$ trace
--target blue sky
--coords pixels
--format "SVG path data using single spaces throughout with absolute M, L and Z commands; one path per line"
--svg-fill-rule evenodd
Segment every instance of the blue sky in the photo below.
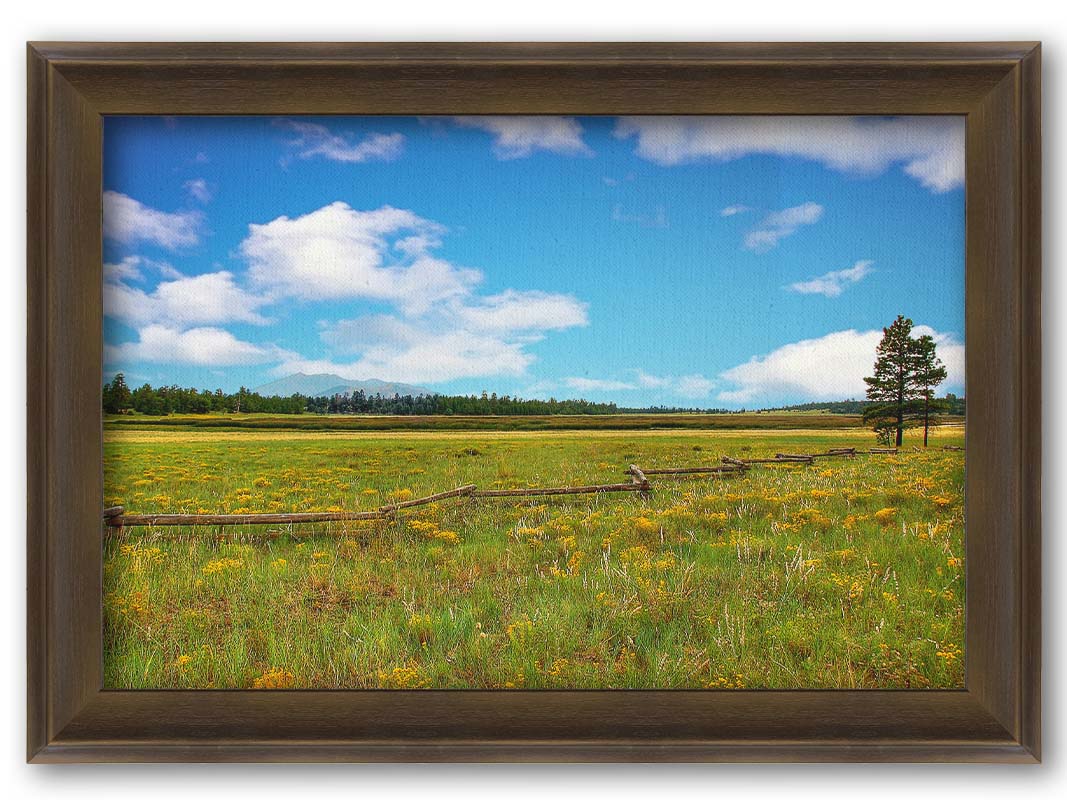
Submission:
M 882 328 L 903 313 L 934 335 L 950 375 L 942 390 L 963 392 L 964 255 L 963 118 L 947 117 L 867 118 L 701 117 L 667 118 L 108 117 L 104 143 L 105 374 L 123 371 L 132 385 L 168 383 L 233 390 L 297 372 L 332 372 L 347 378 L 404 381 L 448 393 L 495 392 L 530 397 L 583 397 L 631 406 L 750 407 L 861 396 Z

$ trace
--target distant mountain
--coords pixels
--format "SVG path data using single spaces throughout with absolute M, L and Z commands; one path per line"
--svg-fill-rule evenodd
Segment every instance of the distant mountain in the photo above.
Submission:
M 337 375 L 327 373 L 310 375 L 302 373 L 297 373 L 257 387 L 253 391 L 265 397 L 270 396 L 286 397 L 296 394 L 311 396 L 329 397 L 339 394 L 350 394 L 360 390 L 370 396 L 377 394 L 390 398 L 395 394 L 403 396 L 433 395 L 437 393 L 422 387 L 407 384 L 370 379 L 358 381 L 347 380 Z

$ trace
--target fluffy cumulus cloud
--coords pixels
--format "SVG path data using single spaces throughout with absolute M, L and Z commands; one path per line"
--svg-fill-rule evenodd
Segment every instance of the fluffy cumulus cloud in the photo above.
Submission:
M 272 346 L 262 346 L 240 340 L 227 330 L 216 327 L 200 327 L 183 330 L 163 324 L 152 324 L 138 330 L 138 341 L 105 346 L 105 362 L 111 364 L 138 362 L 148 362 L 178 364 L 206 367 L 263 364 L 274 362 L 288 355 Z
M 786 287 L 790 291 L 803 294 L 818 294 L 828 298 L 832 298 L 840 296 L 848 286 L 859 282 L 873 271 L 872 266 L 873 262 L 869 260 L 859 260 L 851 268 L 828 272 L 820 276 L 804 281 L 793 283 Z
M 476 330 L 498 332 L 548 331 L 587 325 L 586 305 L 569 295 L 548 293 L 534 290 L 530 291 L 507 290 L 499 294 L 474 299 L 453 308 L 460 321 L 466 326 Z
M 747 362 L 728 369 L 720 375 L 721 380 L 730 386 L 719 393 L 718 400 L 733 404 L 752 404 L 830 400 L 865 397 L 866 386 L 863 378 L 871 374 L 876 356 L 876 348 L 883 335 L 881 330 L 858 331 L 845 329 L 821 337 L 787 344 L 765 355 L 755 356 Z M 920 324 L 913 329 L 913 335 L 931 335 L 937 344 L 937 351 L 948 371 L 948 379 L 940 386 L 941 391 L 962 390 L 964 383 L 964 345 L 950 333 L 941 333 Z
M 236 252 L 248 267 L 239 275 L 226 270 L 186 277 L 169 267 L 134 255 L 105 266 L 104 313 L 138 331 L 139 340 L 109 348 L 109 358 L 222 366 L 243 363 L 275 363 L 274 372 L 332 372 L 350 379 L 374 378 L 429 383 L 469 377 L 522 376 L 535 358 L 530 347 L 548 334 L 587 324 L 587 306 L 571 295 L 534 290 L 508 290 L 488 295 L 476 293 L 482 273 L 453 264 L 435 254 L 446 229 L 407 210 L 389 207 L 360 211 L 338 201 L 300 217 L 283 217 L 252 226 Z M 264 310 L 294 301 L 306 303 L 361 301 L 389 305 L 393 311 L 322 323 L 319 336 L 327 354 L 308 357 L 276 346 L 242 341 L 219 325 L 238 323 L 266 326 L 273 322 Z M 140 286 L 150 269 L 162 278 L 151 292 Z
M 166 212 L 154 209 L 125 194 L 109 190 L 103 193 L 103 233 L 106 238 L 121 244 L 151 243 L 167 249 L 174 250 L 195 245 L 199 242 L 203 216 L 198 211 Z
M 464 116 L 452 118 L 458 126 L 483 130 L 494 136 L 493 151 L 500 160 L 508 160 L 527 157 L 537 151 L 546 151 L 562 155 L 577 156 L 588 156 L 593 154 L 582 138 L 582 129 L 580 124 L 572 118 L 555 116 Z
M 298 159 L 309 159 L 319 157 L 332 161 L 344 163 L 361 163 L 375 161 L 393 161 L 403 153 L 405 138 L 401 133 L 370 133 L 358 141 L 352 141 L 350 137 L 334 133 L 324 125 L 302 121 L 283 119 L 275 121 L 277 126 L 292 133 L 293 137 L 287 142 Z
M 121 278 L 130 276 L 123 261 L 117 268 L 123 271 L 105 270 L 104 297 L 104 311 L 106 315 L 133 327 L 138 327 L 160 321 L 175 329 L 189 328 L 198 325 L 240 322 L 263 325 L 269 322 L 258 310 L 269 302 L 267 298 L 253 294 L 238 286 L 232 273 L 224 271 L 162 281 L 152 293 L 131 285 Z
M 374 377 L 389 380 L 430 383 L 470 377 L 523 375 L 535 358 L 529 347 L 549 333 L 587 324 L 586 305 L 569 295 L 532 290 L 482 295 L 475 292 L 483 277 L 479 271 L 456 265 L 434 254 L 446 229 L 407 210 L 385 207 L 363 212 L 342 203 L 335 203 L 298 218 L 281 217 L 266 224 L 252 226 L 239 251 L 248 262 L 248 279 L 257 292 L 278 302 L 286 297 L 310 302 L 326 300 L 368 300 L 393 305 L 395 313 L 369 315 L 325 324 L 319 335 L 329 351 L 329 358 L 290 357 L 277 366 L 276 373 L 329 371 L 351 379 Z
M 478 271 L 457 267 L 432 255 L 430 250 L 438 245 L 444 228 L 409 211 L 386 206 L 372 211 L 357 211 L 341 201 L 296 218 L 284 216 L 264 224 L 253 224 L 239 251 L 249 264 L 248 275 L 253 284 L 270 295 L 308 300 L 368 299 L 397 303 L 416 314 L 445 299 L 465 295 L 482 277 Z
M 755 252 L 766 252 L 776 247 L 782 239 L 792 235 L 803 226 L 813 225 L 821 219 L 824 211 L 823 207 L 817 203 L 809 201 L 800 205 L 772 212 L 766 215 L 757 226 L 746 234 L 744 240 L 744 247 Z
M 894 164 L 935 194 L 963 186 L 964 174 L 965 123 L 963 116 L 852 117 L 840 116 L 805 117 L 787 116 L 667 116 L 621 118 L 614 133 L 620 138 L 637 137 L 637 155 L 665 166 L 704 160 L 729 161 L 749 155 L 766 155 L 794 157 L 815 161 L 839 172 L 867 176 L 882 174 Z

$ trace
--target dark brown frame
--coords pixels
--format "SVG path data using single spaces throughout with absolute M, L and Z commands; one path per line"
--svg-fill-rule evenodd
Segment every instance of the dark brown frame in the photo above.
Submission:
M 1039 46 L 1034 43 L 934 44 L 201 44 L 34 43 L 28 47 L 28 387 L 28 758 L 34 762 L 234 760 L 874 760 L 1037 761 L 1040 741 L 1040 187 Z M 314 691 L 292 692 L 101 691 L 101 577 L 101 114 L 312 114 L 963 114 L 967 116 L 967 604 L 966 689 L 957 691 Z

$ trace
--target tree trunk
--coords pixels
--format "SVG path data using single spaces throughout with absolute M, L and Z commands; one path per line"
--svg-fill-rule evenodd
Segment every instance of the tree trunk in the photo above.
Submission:
M 896 447 L 901 447 L 902 443 L 904 414 L 904 397 L 905 391 L 903 366 L 899 364 L 897 375 L 897 396 L 896 419 Z
M 924 398 L 924 448 L 928 447 L 929 414 L 929 395 L 927 394 Z

